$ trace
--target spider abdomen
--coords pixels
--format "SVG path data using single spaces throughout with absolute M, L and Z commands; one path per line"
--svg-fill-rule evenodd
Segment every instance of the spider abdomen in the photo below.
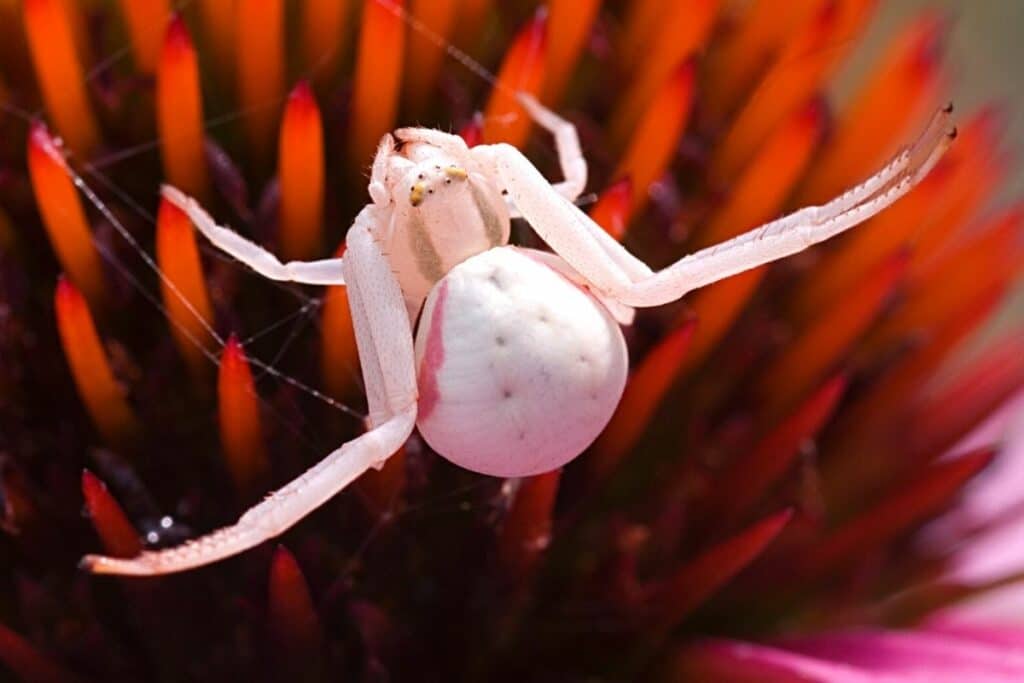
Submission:
M 426 301 L 415 343 L 420 397 L 418 426 L 426 441 L 443 456 L 466 469 L 497 476 L 526 476 L 556 469 L 581 453 L 605 427 L 622 395 L 628 367 L 627 352 L 620 329 L 606 309 L 589 294 L 520 248 L 506 247 L 485 251 L 456 266 L 433 288 Z

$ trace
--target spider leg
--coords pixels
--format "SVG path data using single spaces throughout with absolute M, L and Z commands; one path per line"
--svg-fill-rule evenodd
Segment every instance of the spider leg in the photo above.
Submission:
M 123 559 L 90 555 L 82 559 L 81 567 L 95 573 L 145 576 L 172 573 L 204 565 L 238 554 L 282 533 L 335 495 L 371 467 L 378 467 L 405 442 L 415 425 L 417 394 L 411 329 L 399 288 L 389 269 L 388 263 L 371 236 L 366 223 L 372 207 L 367 207 L 356 221 L 344 260 L 344 269 L 350 279 L 349 299 L 354 302 L 353 313 L 357 343 L 367 385 L 371 408 L 371 427 L 367 432 L 337 449 L 312 468 L 249 510 L 234 524 L 174 548 L 145 552 L 133 558 Z
M 874 195 L 836 215 L 822 212 L 797 221 L 789 220 L 767 224 L 719 244 L 696 252 L 657 273 L 653 278 L 635 284 L 625 296 L 625 300 L 633 305 L 656 305 L 679 298 L 687 292 L 799 252 L 839 234 L 874 216 L 904 196 L 928 174 L 944 153 L 956 135 L 952 129 L 933 142 L 929 154 L 921 157 L 903 173 Z
M 562 172 L 566 180 L 552 184 L 552 188 L 571 202 L 575 202 L 585 188 L 588 172 L 586 160 L 582 153 L 576 129 L 573 124 L 542 105 L 535 97 L 521 92 L 519 100 L 533 120 L 553 136 Z M 583 225 L 591 235 L 618 266 L 629 274 L 631 278 L 642 278 L 653 274 L 647 265 L 620 247 L 616 241 L 603 229 L 591 220 L 586 220 Z M 521 217 L 515 201 L 509 201 L 514 215 Z
M 822 206 L 809 207 L 688 256 L 655 274 L 607 235 L 593 221 L 555 191 L 534 166 L 514 146 L 498 145 L 474 148 L 473 152 L 490 168 L 511 199 L 542 239 L 580 274 L 609 296 L 628 306 L 656 306 L 678 299 L 689 291 L 792 254 L 831 237 L 875 215 L 901 197 L 925 177 L 946 150 L 956 133 L 948 124 L 950 108 L 940 111 L 922 136 L 870 179 Z
M 374 203 L 380 206 L 387 206 L 390 198 L 386 183 L 389 159 L 394 151 L 394 138 L 389 134 L 384 134 L 381 139 L 371 167 L 371 178 L 368 187 L 369 194 Z
M 588 176 L 588 165 L 582 152 L 576 128 L 573 124 L 542 105 L 535 97 L 526 93 L 520 93 L 518 99 L 532 119 L 553 136 L 561 170 L 564 177 L 563 181 L 552 185 L 556 192 L 573 202 L 584 192 Z
M 186 213 L 198 230 L 220 249 L 268 279 L 314 285 L 345 285 L 340 257 L 313 261 L 294 261 L 283 263 L 265 249 L 228 228 L 217 225 L 197 201 L 171 186 L 163 185 L 162 196 Z
M 565 260 L 553 253 L 525 248 L 522 252 L 529 257 L 542 263 L 561 275 L 571 282 L 586 289 L 593 297 L 599 300 L 619 324 L 627 326 L 633 323 L 635 316 L 634 309 L 621 303 L 615 299 L 608 297 L 601 292 L 591 288 L 588 282 L 567 264 Z

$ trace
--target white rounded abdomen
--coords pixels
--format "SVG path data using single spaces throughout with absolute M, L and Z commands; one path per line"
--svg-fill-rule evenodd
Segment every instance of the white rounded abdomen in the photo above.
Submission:
M 496 476 L 519 477 L 553 470 L 579 455 L 605 427 L 621 397 L 628 369 L 627 351 L 621 331 L 606 309 L 585 291 L 531 256 L 529 250 L 503 246 L 483 252 L 455 266 L 428 294 L 416 336 L 416 356 L 420 397 L 418 426 L 425 440 L 441 455 L 467 469 Z

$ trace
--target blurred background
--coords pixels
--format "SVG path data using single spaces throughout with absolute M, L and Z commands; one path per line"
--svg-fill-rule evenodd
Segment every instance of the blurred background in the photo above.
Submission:
M 1024 3 L 1017 0 L 985 0 L 981 2 L 964 2 L 960 0 L 889 0 L 880 4 L 878 16 L 871 25 L 863 48 L 854 52 L 838 84 L 840 97 L 857 82 L 858 74 L 867 67 L 889 39 L 915 14 L 927 8 L 941 8 L 952 21 L 948 60 L 953 78 L 951 93 L 961 112 L 971 110 L 992 98 L 992 93 L 998 93 L 1009 105 L 1010 118 L 1008 139 L 1018 141 L 1024 139 L 1024 89 L 1019 87 L 1021 77 L 1020 64 L 1024 54 L 1024 45 L 1019 38 L 1024 22 Z M 1024 175 L 1019 168 L 1015 177 L 1005 188 L 1008 196 L 1019 197 L 1024 185 Z
M 835 93 L 840 98 L 857 82 L 859 72 L 868 67 L 872 55 L 883 49 L 886 41 L 917 12 L 930 7 L 941 7 L 953 22 L 948 49 L 948 62 L 953 81 L 950 92 L 961 112 L 974 109 L 998 94 L 1007 105 L 1008 125 L 1006 140 L 1016 148 L 1010 151 L 1018 155 L 1024 135 L 1024 91 L 1021 87 L 1020 61 L 1024 56 L 1024 45 L 1019 38 L 1024 22 L 1024 3 L 1017 0 L 987 0 L 971 3 L 960 0 L 890 0 L 882 3 L 877 20 L 870 27 L 864 48 L 853 55 Z M 978 482 L 975 492 L 976 505 L 990 512 L 1019 499 L 1024 481 L 1024 400 L 1020 396 L 992 419 L 970 439 L 961 444 L 959 449 L 969 448 L 986 439 L 1006 439 L 1012 444 L 1000 463 Z M 955 572 L 966 580 L 982 580 L 1019 569 L 1022 556 L 1020 541 L 1024 532 L 1024 523 L 1014 523 L 982 540 L 974 557 L 958 566 Z M 961 609 L 978 617 L 1017 623 L 1024 621 L 1024 586 L 1017 584 L 988 593 Z M 1017 294 L 994 323 L 993 336 L 1008 328 L 1024 314 L 1024 288 L 1018 288 Z M 1020 201 L 1024 190 L 1024 168 L 1011 164 L 1011 173 L 1002 192 L 1003 203 Z
M 941 8 L 952 21 L 948 54 L 949 73 L 953 75 L 949 94 L 961 112 L 971 111 L 991 100 L 994 93 L 1007 104 L 1008 124 L 1006 140 L 1014 142 L 1018 149 L 1024 137 L 1024 88 L 1020 88 L 1021 76 L 1020 64 L 1024 56 L 1024 45 L 1019 38 L 1024 22 L 1024 3 L 1017 0 L 988 0 L 973 3 L 960 0 L 889 0 L 880 4 L 877 18 L 870 26 L 863 47 L 852 54 L 837 84 L 836 95 L 841 101 L 859 81 L 860 74 L 871 65 L 888 40 L 917 13 L 928 8 Z M 1011 165 L 1012 170 L 1002 193 L 1004 201 L 1019 199 L 1024 193 L 1024 166 Z M 1024 291 L 1019 291 L 996 327 L 1003 330 L 1010 320 L 1024 314 Z

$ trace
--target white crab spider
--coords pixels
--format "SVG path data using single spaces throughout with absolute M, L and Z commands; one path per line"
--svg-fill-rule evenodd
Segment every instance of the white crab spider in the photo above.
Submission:
M 378 467 L 406 441 L 415 426 L 438 453 L 469 470 L 504 477 L 526 476 L 555 469 L 579 455 L 603 430 L 622 395 L 627 373 L 627 350 L 618 324 L 630 324 L 634 307 L 660 305 L 677 299 L 692 290 L 802 250 L 864 221 L 903 196 L 930 171 L 956 134 L 948 123 L 951 107 L 938 113 L 920 139 L 865 182 L 822 206 L 806 208 L 713 247 L 696 252 L 655 273 L 618 244 L 573 204 L 586 185 L 587 169 L 574 127 L 529 97 L 520 98 L 528 113 L 554 136 L 564 181 L 552 186 L 517 148 L 503 144 L 467 147 L 459 137 L 431 129 L 409 128 L 384 136 L 373 163 L 369 192 L 373 201 L 359 213 L 348 234 L 344 257 L 283 264 L 268 252 L 214 221 L 196 202 L 170 186 L 163 189 L 164 196 L 188 213 L 195 226 L 216 246 L 268 278 L 317 285 L 347 285 L 369 408 L 369 430 L 245 513 L 237 523 L 175 548 L 145 552 L 130 560 L 87 555 L 82 566 L 96 573 L 155 575 L 186 570 L 238 554 L 284 532 L 370 468 Z M 510 209 L 525 218 L 554 253 L 508 246 Z

